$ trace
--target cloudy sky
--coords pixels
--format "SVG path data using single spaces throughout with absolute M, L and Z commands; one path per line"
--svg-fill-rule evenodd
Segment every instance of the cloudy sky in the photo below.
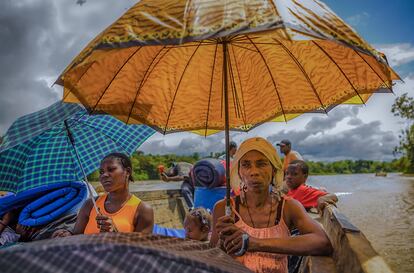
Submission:
M 295 148 L 309 160 L 329 161 L 343 159 L 354 159 L 393 160 L 393 147 L 398 144 L 398 133 L 407 124 L 390 113 L 391 106 L 397 96 L 407 92 L 414 97 L 414 36 L 412 12 L 414 8 L 414 0 L 366 0 L 362 1 L 352 0 L 343 1 L 333 0 L 325 0 L 327 4 L 370 43 L 386 54 L 391 65 L 403 79 L 405 83 L 397 83 L 394 90 L 395 94 L 375 94 L 365 107 L 341 106 L 335 108 L 326 115 L 307 114 L 287 123 L 271 123 L 262 125 L 248 133 L 232 133 L 231 137 L 237 142 L 253 136 L 262 136 L 275 143 L 284 138 L 290 138 Z M 89 0 L 85 1 L 73 0 L 1 0 L 0 8 L 0 135 L 4 135 L 9 127 L 16 118 L 41 109 L 61 99 L 62 91 L 60 86 L 51 86 L 66 66 L 89 41 L 130 7 L 136 1 L 128 0 Z M 187 133 L 181 133 L 164 136 L 158 133 L 152 137 L 141 148 L 144 152 L 188 154 L 196 152 L 207 154 L 224 150 L 223 134 L 217 134 L 206 138 Z

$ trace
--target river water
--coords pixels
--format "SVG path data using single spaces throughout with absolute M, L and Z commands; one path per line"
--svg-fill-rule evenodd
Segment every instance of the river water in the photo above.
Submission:
M 374 248 L 385 260 L 395 272 L 409 273 L 414 272 L 414 177 L 404 177 L 397 174 L 390 174 L 386 177 L 377 177 L 373 174 L 356 174 L 352 175 L 312 176 L 308 179 L 308 184 L 319 187 L 325 187 L 330 192 L 336 193 L 339 198 L 338 207 L 351 221 L 355 225 L 360 229 L 371 242 Z

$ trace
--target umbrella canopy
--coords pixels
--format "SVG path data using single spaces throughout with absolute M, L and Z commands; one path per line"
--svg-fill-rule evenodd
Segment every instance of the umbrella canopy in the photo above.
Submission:
M 87 108 L 112 114 L 128 123 L 142 123 L 150 125 L 165 133 L 183 130 L 223 130 L 225 126 L 225 104 L 229 107 L 228 123 L 230 128 L 248 130 L 260 123 L 273 120 L 287 120 L 305 112 L 325 112 L 340 103 L 365 103 L 373 92 L 390 90 L 394 80 L 399 78 L 385 62 L 384 58 L 360 37 L 325 5 L 319 1 L 269 0 L 239 1 L 176 1 L 144 0 L 139 2 L 93 40 L 73 61 L 57 81 L 65 86 L 64 101 L 82 102 Z M 228 96 L 225 95 L 224 84 L 228 85 Z
M 14 247 L 0 251 L 0 267 L 4 273 L 13 272 L 37 272 L 41 273 L 54 272 L 68 272 L 72 273 L 81 272 L 97 273 L 102 272 L 123 272 L 127 273 L 142 272 L 150 273 L 179 272 L 204 273 L 211 272 L 224 273 L 228 272 L 241 273 L 252 272 L 218 248 L 211 248 L 206 244 L 201 242 L 170 237 L 155 236 L 136 233 L 102 233 L 94 235 L 80 235 L 51 240 L 45 240 L 28 244 L 23 247 Z
M 131 155 L 146 139 L 156 132 L 147 126 L 133 125 L 129 126 L 111 116 L 101 115 L 90 116 L 81 105 L 58 102 L 42 110 L 22 117 L 16 120 L 8 130 L 0 147 L 0 190 L 17 193 L 43 186 L 56 183 L 81 181 L 84 177 L 76 157 L 75 152 L 69 140 L 64 123 L 66 121 L 74 139 L 81 163 L 86 174 L 90 174 L 99 167 L 101 159 L 110 152 L 123 152 Z
M 158 129 L 164 133 L 187 130 L 203 130 L 206 135 L 210 131 L 225 130 L 226 153 L 227 201 L 230 194 L 228 143 L 230 128 L 248 130 L 261 123 L 273 120 L 286 120 L 306 112 L 324 112 L 341 103 L 365 103 L 373 92 L 391 92 L 392 81 L 399 78 L 387 64 L 385 58 L 361 38 L 323 3 L 316 0 L 267 0 L 233 1 L 141 0 L 120 18 L 100 34 L 76 57 L 59 78 L 57 82 L 64 86 L 64 101 L 81 103 L 90 110 L 110 113 L 127 123 L 143 123 Z

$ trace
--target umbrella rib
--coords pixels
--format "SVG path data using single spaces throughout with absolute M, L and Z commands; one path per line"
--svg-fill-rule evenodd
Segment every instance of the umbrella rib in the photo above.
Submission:
M 210 88 L 209 97 L 207 113 L 206 122 L 205 133 L 205 137 L 207 136 L 208 124 L 209 115 L 210 105 L 212 93 L 212 89 L 214 74 L 216 58 L 218 46 L 218 44 L 216 44 L 216 46 L 214 56 L 212 71 L 210 84 Z
M 79 77 L 79 78 L 74 85 L 73 84 L 69 91 L 63 98 L 62 100 L 64 101 L 69 94 L 70 93 L 72 93 L 72 91 L 71 91 L 79 82 L 88 71 L 95 62 L 92 62 L 86 70 L 82 73 L 81 77 Z M 79 100 L 81 100 L 80 98 Z M 63 82 L 64 84 L 64 81 Z
M 327 115 L 327 112 L 321 99 L 314 85 L 303 67 L 298 60 L 294 55 L 282 42 L 277 40 L 285 51 L 292 59 L 301 71 L 313 91 L 318 99 L 319 103 L 320 103 L 321 107 Z
M 203 40 L 203 41 L 200 45 L 194 44 L 192 44 L 188 45 L 190 44 L 174 45 L 170 45 L 164 47 L 166 48 L 180 48 L 191 47 L 204 46 L 208 46 L 215 45 L 215 43 L 209 42 L 208 43 Z
M 93 108 L 92 111 L 95 111 L 96 108 L 99 103 L 111 85 L 114 80 L 119 74 L 120 72 L 125 66 L 128 62 L 142 47 L 143 46 L 141 46 L 137 48 L 133 54 L 131 54 L 118 70 L 112 78 L 111 80 L 103 92 Z
M 363 58 L 357 50 L 353 49 L 358 56 L 366 63 L 369 67 L 378 77 L 385 85 L 386 87 L 392 91 L 392 86 L 389 86 L 382 78 L 373 68 L 365 59 L 366 58 Z
M 241 115 L 241 111 L 237 94 L 236 84 L 234 78 L 234 77 L 231 60 L 230 55 L 228 61 L 229 65 L 229 69 L 231 81 L 232 90 L 233 100 L 233 104 L 234 108 L 236 111 L 236 117 L 240 117 Z
M 281 109 L 282 113 L 284 117 L 285 122 L 287 122 L 286 115 L 284 110 L 279 92 L 277 87 L 276 84 L 275 80 L 267 63 L 262 53 L 255 43 L 247 36 L 246 36 L 251 42 L 253 45 L 258 51 L 265 65 L 270 76 L 274 87 L 276 92 Z
M 365 103 L 357 90 L 351 81 L 339 65 L 328 52 L 321 47 L 316 41 L 312 40 L 312 44 L 313 43 L 329 58 L 336 66 L 347 81 L 353 89 L 354 91 L 360 99 L 363 104 L 365 104 Z
M 241 99 L 243 104 L 243 108 L 241 112 L 242 112 L 243 119 L 245 126 L 246 128 L 247 126 L 246 120 L 246 116 L 247 116 L 245 111 L 246 111 L 244 98 L 243 95 L 243 89 L 241 81 L 240 74 L 237 63 L 237 61 L 235 61 L 235 65 L 237 74 L 238 76 L 239 82 L 241 93 Z M 237 60 L 235 54 L 235 52 L 233 48 L 231 48 L 232 52 L 232 53 L 234 60 Z
M 152 68 L 149 72 L 148 75 L 143 81 L 141 88 L 143 87 L 147 80 L 154 70 L 155 68 L 165 56 L 171 49 L 174 49 L 172 48 L 167 48 L 167 50 L 165 52 L 159 59 Z
M 175 101 L 178 91 L 179 88 L 181 84 L 181 82 L 184 76 L 185 72 L 189 65 L 193 57 L 197 51 L 199 47 L 197 47 L 192 54 L 184 69 L 183 73 L 182 73 L 179 81 L 177 85 L 177 87 L 175 91 L 173 101 L 172 101 L 168 115 L 166 124 L 164 128 L 164 135 L 166 131 L 168 126 L 169 121 Z
M 151 62 L 144 74 L 144 75 L 136 92 L 134 100 L 128 115 L 128 118 L 126 123 L 128 124 L 132 112 L 136 102 L 141 90 L 143 84 L 146 79 L 146 75 L 148 74 L 149 70 L 149 69 L 154 62 L 156 58 L 160 55 L 160 53 L 164 50 L 165 46 L 164 45 L 154 57 Z

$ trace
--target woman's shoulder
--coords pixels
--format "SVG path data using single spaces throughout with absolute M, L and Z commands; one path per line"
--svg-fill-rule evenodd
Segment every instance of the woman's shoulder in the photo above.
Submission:
M 284 211 L 289 210 L 296 210 L 301 208 L 302 207 L 303 207 L 301 203 L 297 200 L 289 196 L 284 195 L 282 198 L 284 199 Z
M 138 208 L 136 212 L 136 214 L 153 214 L 153 209 L 151 205 L 143 201 L 140 201 L 139 205 L 138 203 Z

